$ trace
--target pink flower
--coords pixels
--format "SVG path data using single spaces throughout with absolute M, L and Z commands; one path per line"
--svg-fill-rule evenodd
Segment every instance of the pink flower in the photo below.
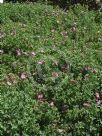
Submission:
M 17 56 L 21 56 L 21 49 L 19 48 L 16 49 Z
M 102 100 L 96 100 L 97 105 L 98 104 L 102 104 Z
M 96 98 L 100 98 L 100 95 L 97 91 L 95 95 L 96 95 Z
M 64 132 L 64 129 L 62 128 L 57 130 L 59 131 L 58 132 L 61 134 L 65 133 Z
M 22 72 L 24 73 L 21 73 L 21 79 L 24 80 L 27 78 L 26 72 Z
M 40 94 L 36 96 L 38 97 L 37 98 L 38 102 L 43 102 L 43 96 L 44 95 Z
M 99 7 L 102 7 L 102 4 L 98 4 Z

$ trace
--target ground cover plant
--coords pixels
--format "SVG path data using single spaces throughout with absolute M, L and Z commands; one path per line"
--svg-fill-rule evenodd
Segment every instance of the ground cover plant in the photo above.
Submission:
M 98 9 L 102 7 L 102 5 L 100 4 L 102 4 L 101 0 L 5 0 L 5 2 L 10 2 L 17 3 L 15 2 L 23 3 L 27 2 L 25 3 L 39 2 L 40 3 L 54 5 L 52 6 L 56 5 L 61 6 L 59 7 L 66 9 L 64 10 L 69 9 L 70 6 L 74 5 L 79 3 L 84 6 L 84 5 L 88 5 L 89 9 Z
M 1 77 L 0 84 L 1 82 L 0 99 L 0 136 L 56 136 L 60 135 L 69 136 L 100 136 L 102 132 L 102 43 L 102 13 L 97 11 L 88 11 L 87 8 L 77 5 L 72 9 L 65 12 L 58 8 L 54 8 L 51 6 L 36 4 L 28 4 L 30 5 L 22 4 L 5 4 L 0 6 L 0 39 Z

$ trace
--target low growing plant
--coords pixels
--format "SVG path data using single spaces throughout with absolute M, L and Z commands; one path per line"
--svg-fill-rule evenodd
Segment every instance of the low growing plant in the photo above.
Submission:
M 60 135 L 69 136 L 100 136 L 102 132 L 102 58 L 102 48 L 101 44 L 102 30 L 101 32 L 102 13 L 93 11 L 89 11 L 84 7 L 78 5 L 66 12 L 58 8 L 53 8 L 52 6 L 48 6 L 37 4 L 14 4 L 5 4 L 0 6 L 0 42 L 1 72 L 0 108 L 0 136 L 56 136 Z

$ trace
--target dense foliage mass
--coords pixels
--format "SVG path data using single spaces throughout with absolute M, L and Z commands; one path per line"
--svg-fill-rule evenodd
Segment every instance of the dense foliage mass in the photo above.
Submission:
M 100 3 L 101 5 L 101 0 L 4 0 L 7 2 L 27 2 L 25 3 L 34 2 L 38 2 L 42 3 L 47 4 L 60 5 L 58 6 L 62 7 L 66 9 L 67 7 L 67 9 L 72 5 L 80 3 L 82 5 L 88 5 L 90 9 L 97 9 L 101 7 Z
M 88 10 L 78 5 L 72 10 L 70 9 L 67 13 L 57 8 L 55 9 L 51 6 L 36 4 L 23 5 L 19 4 L 14 5 L 10 4 L 5 4 L 0 6 L 0 37 L 1 77 L 0 104 L 0 136 L 56 136 L 60 135 L 69 136 L 99 136 L 102 132 L 102 43 L 101 45 L 102 37 L 102 13 Z

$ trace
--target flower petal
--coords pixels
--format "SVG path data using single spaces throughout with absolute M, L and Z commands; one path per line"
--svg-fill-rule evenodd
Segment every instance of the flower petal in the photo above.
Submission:
M 19 48 L 16 49 L 17 56 L 21 56 L 21 49 Z
M 100 95 L 97 91 L 95 95 L 96 95 L 96 98 L 100 98 Z
M 21 79 L 24 80 L 25 80 L 27 76 L 26 73 L 27 72 L 23 72 L 22 74 L 21 72 Z

